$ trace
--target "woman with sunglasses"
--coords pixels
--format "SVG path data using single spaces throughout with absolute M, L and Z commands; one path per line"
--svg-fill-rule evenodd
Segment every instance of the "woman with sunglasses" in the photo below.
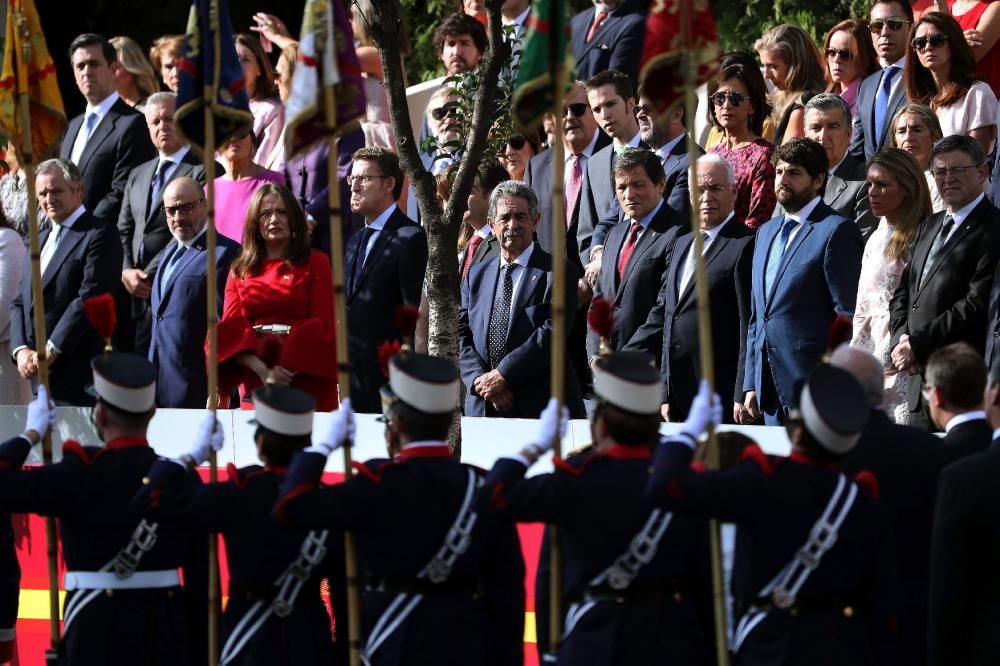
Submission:
M 748 70 L 757 70 L 762 86 L 766 90 L 766 85 L 760 72 L 755 56 L 747 52 L 735 51 L 723 54 L 720 65 L 720 71 L 724 70 L 731 65 L 741 64 Z M 704 150 L 709 151 L 724 139 L 724 133 L 715 123 L 712 115 L 713 105 L 708 103 L 706 115 L 708 120 L 708 134 L 704 144 Z M 764 119 L 760 136 L 766 140 L 772 143 L 776 128 L 769 112 Z
M 506 169 L 511 179 L 523 181 L 528 162 L 532 156 L 538 154 L 539 148 L 537 140 L 530 136 L 518 135 L 513 135 L 508 140 L 500 157 L 501 162 Z
M 776 91 L 770 96 L 773 118 L 777 126 L 774 139 L 774 145 L 780 145 L 790 139 L 805 136 L 803 96 L 808 93 L 817 93 L 826 89 L 823 60 L 811 36 L 798 26 L 783 23 L 764 34 L 755 44 L 764 72 L 765 79 L 771 82 Z
M 858 92 L 862 81 L 879 68 L 878 58 L 873 46 L 868 25 L 863 20 L 849 19 L 835 25 L 826 35 L 823 48 L 827 64 L 827 92 L 839 94 L 849 106 L 853 117 Z
M 910 415 L 908 390 L 910 378 L 898 375 L 890 356 L 893 346 L 891 342 L 889 305 L 910 257 L 910 251 L 921 223 L 931 214 L 930 197 L 923 171 L 911 154 L 898 148 L 886 147 L 869 160 L 867 175 L 869 201 L 873 213 L 880 218 L 879 225 L 865 245 L 853 324 L 852 345 L 870 351 L 882 364 L 886 374 L 884 411 L 896 423 L 907 423 Z
M 1000 92 L 1000 49 L 997 45 L 1000 38 L 1000 3 L 983 0 L 947 0 L 948 9 L 963 30 L 967 41 L 972 49 L 977 64 L 976 71 L 985 82 L 990 85 L 996 95 Z
M 756 229 L 772 217 L 776 202 L 774 186 L 775 171 L 771 162 L 774 146 L 760 136 L 765 118 L 770 111 L 763 78 L 757 68 L 736 64 L 724 68 L 719 78 L 709 84 L 708 109 L 710 122 L 723 132 L 723 139 L 709 151 L 725 159 L 732 167 L 736 177 L 736 200 L 734 204 L 735 216 L 752 229 Z
M 929 105 L 936 113 L 944 136 L 957 135 L 968 135 L 976 139 L 988 155 L 996 137 L 996 124 L 998 101 L 990 86 L 977 79 L 974 55 L 957 21 L 950 15 L 938 12 L 928 12 L 911 28 L 909 48 L 903 75 L 909 101 Z
M 943 137 L 940 124 L 932 109 L 923 104 L 909 103 L 901 108 L 892 121 L 892 130 L 889 136 L 889 145 L 894 148 L 899 148 L 910 154 L 924 172 L 931 199 L 932 212 L 941 212 L 945 207 L 930 168 L 930 156 L 933 145 Z

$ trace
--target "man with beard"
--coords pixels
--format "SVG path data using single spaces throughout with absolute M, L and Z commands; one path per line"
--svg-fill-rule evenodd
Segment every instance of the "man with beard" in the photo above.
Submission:
M 776 197 L 785 212 L 764 224 L 758 232 L 752 265 L 751 315 L 748 325 L 744 382 L 745 406 L 751 418 L 756 419 L 762 412 L 766 425 L 780 425 L 784 422 L 794 402 L 796 384 L 817 365 L 826 349 L 829 326 L 837 316 L 853 317 L 864 244 L 856 223 L 840 215 L 822 201 L 821 196 L 829 166 L 826 152 L 821 145 L 805 138 L 796 138 L 779 147 L 774 154 Z

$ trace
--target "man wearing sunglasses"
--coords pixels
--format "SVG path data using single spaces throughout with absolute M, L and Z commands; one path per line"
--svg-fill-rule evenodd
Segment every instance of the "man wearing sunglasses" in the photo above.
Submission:
M 857 97 L 849 154 L 860 160 L 867 161 L 886 143 L 892 119 L 900 108 L 908 101 L 902 75 L 905 62 L 908 34 L 913 21 L 913 10 L 908 0 L 874 0 L 870 14 L 870 28 L 873 44 L 883 68 L 869 75 L 861 84 Z

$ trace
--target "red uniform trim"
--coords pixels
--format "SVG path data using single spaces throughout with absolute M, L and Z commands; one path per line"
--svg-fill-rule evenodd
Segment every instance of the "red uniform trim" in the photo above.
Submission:
M 504 493 L 504 488 L 505 484 L 503 482 L 499 482 L 493 487 L 491 495 L 492 502 L 495 508 L 500 509 L 506 508 L 507 502 Z
M 697 473 L 703 473 L 707 471 L 707 467 L 705 463 L 701 461 L 694 461 L 690 466 L 691 470 Z
M 818 461 L 812 458 L 800 451 L 792 451 L 787 460 L 801 464 L 817 466 L 827 469 L 836 470 L 837 468 L 836 464 Z
M 878 499 L 880 495 L 880 486 L 877 478 L 873 472 L 866 470 L 862 470 L 857 473 L 854 478 L 855 483 L 872 497 Z
M 63 455 L 70 454 L 74 455 L 81 459 L 86 464 L 90 465 L 93 461 L 90 454 L 83 447 L 80 443 L 74 440 L 68 440 L 63 443 Z
M 264 475 L 268 473 L 266 469 L 255 470 L 243 476 L 240 471 L 233 463 L 227 464 L 227 472 L 229 479 L 237 489 L 244 489 L 249 481 L 254 478 Z
M 441 445 L 439 446 L 421 446 L 410 448 L 404 448 L 398 455 L 398 459 L 401 463 L 411 459 L 440 458 L 452 458 L 452 453 L 447 445 Z
M 652 451 L 646 446 L 629 446 L 616 443 L 607 449 L 597 453 L 597 457 L 605 457 L 617 460 L 632 460 L 636 459 L 645 460 L 652 460 Z
M 374 471 L 366 465 L 356 461 L 352 461 L 352 468 L 366 478 L 375 483 L 379 483 L 382 481 L 381 472 L 381 467 L 378 472 Z
M 144 437 L 120 437 L 106 443 L 105 449 L 113 450 L 135 448 L 148 447 L 148 440 Z
M 274 510 L 274 516 L 278 521 L 283 523 L 287 522 L 285 511 L 288 503 L 299 497 L 312 493 L 317 489 L 318 483 L 314 481 L 304 481 L 293 488 L 280 500 Z
M 553 465 L 556 470 L 568 473 L 576 476 L 580 476 L 592 459 L 593 460 L 593 456 L 587 458 L 579 468 L 575 467 L 560 457 L 553 457 Z
M 745 447 L 741 455 L 741 462 L 750 461 L 754 462 L 768 477 L 772 474 L 776 466 L 756 444 L 752 444 Z

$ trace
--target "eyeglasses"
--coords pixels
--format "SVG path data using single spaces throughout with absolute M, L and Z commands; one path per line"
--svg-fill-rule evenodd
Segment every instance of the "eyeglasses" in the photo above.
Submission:
M 582 117 L 586 113 L 587 107 L 587 103 L 571 103 L 563 107 L 563 115 L 564 117 L 570 112 L 574 117 Z
M 451 106 L 441 106 L 431 110 L 431 115 L 436 121 L 441 121 L 448 117 L 456 114 L 455 108 Z
M 383 179 L 389 176 L 375 175 L 352 175 L 347 177 L 348 184 L 353 187 L 356 184 L 360 184 L 361 186 L 365 186 L 374 179 Z
M 163 205 L 163 210 L 167 217 L 173 218 L 180 214 L 187 215 L 193 212 L 196 206 L 204 201 L 204 199 L 198 199 L 198 200 L 174 206 Z
M 833 60 L 839 58 L 846 61 L 851 59 L 853 56 L 851 52 L 845 49 L 827 48 L 824 53 L 828 59 Z
M 950 175 L 955 177 L 959 177 L 969 169 L 976 169 L 981 165 L 967 165 L 967 166 L 933 169 L 931 171 L 932 176 L 937 180 L 944 180 Z
M 894 16 L 881 19 L 874 19 L 869 24 L 870 32 L 877 34 L 882 32 L 884 26 L 888 26 L 892 32 L 899 31 L 902 27 L 910 22 L 910 21 L 901 17 Z
M 911 44 L 915 51 L 922 52 L 929 46 L 934 50 L 943 46 L 947 43 L 947 36 L 942 33 L 936 33 L 928 36 L 922 36 L 914 38 L 911 42 Z
M 747 97 L 737 92 L 723 92 L 719 91 L 709 97 L 715 106 L 723 106 L 727 100 L 734 107 L 740 107 Z
M 515 151 L 520 150 L 526 145 L 526 139 L 522 136 L 516 135 L 508 138 L 507 145 Z

